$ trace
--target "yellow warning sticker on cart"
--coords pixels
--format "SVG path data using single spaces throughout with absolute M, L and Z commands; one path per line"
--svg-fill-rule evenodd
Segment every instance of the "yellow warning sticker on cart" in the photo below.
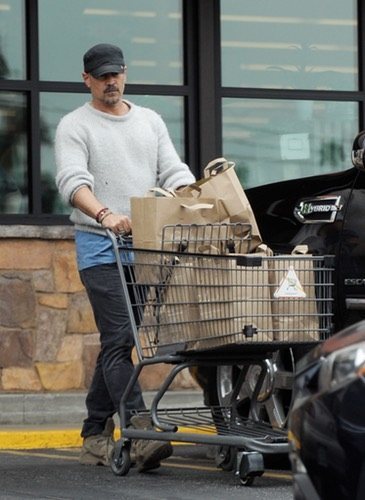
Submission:
M 305 293 L 297 275 L 293 267 L 291 266 L 288 271 L 285 277 L 281 281 L 278 287 L 274 293 L 274 298 L 302 298 L 306 297 L 306 293 Z

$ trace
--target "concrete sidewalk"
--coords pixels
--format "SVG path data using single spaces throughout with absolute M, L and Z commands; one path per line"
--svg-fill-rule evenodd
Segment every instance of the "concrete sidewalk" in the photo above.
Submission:
M 80 447 L 82 442 L 80 435 L 81 424 L 86 415 L 85 404 L 86 392 L 74 392 L 72 393 L 24 393 L 0 394 L 0 449 L 25 449 L 71 447 Z M 203 397 L 201 391 L 168 391 L 164 396 L 159 405 L 162 408 L 198 407 L 203 405 Z M 144 397 L 148 409 L 154 396 L 155 392 L 145 392 Z M 120 435 L 118 430 L 115 437 Z

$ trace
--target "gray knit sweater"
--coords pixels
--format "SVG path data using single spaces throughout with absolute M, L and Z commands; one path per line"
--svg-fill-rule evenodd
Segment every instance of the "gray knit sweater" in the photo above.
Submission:
M 73 195 L 81 186 L 87 186 L 92 190 L 99 201 L 114 212 L 130 216 L 130 198 L 134 196 L 144 196 L 150 188 L 157 186 L 165 188 L 174 188 L 193 183 L 195 179 L 188 167 L 180 160 L 169 136 L 165 123 L 159 115 L 150 109 L 138 106 L 127 101 L 131 109 L 126 115 L 116 116 L 99 111 L 87 103 L 63 117 L 57 128 L 55 142 L 55 149 L 57 169 L 56 183 L 63 200 L 72 204 Z M 76 229 L 105 234 L 101 226 L 75 207 L 70 218 L 75 224 Z

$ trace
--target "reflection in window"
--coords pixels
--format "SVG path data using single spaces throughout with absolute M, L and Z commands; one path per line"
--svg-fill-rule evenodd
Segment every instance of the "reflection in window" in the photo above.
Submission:
M 138 105 L 148 107 L 152 109 L 161 115 L 167 126 L 169 134 L 180 157 L 184 161 L 185 154 L 184 147 L 185 143 L 184 130 L 184 108 L 183 106 L 184 102 L 182 97 L 150 96 L 142 96 L 134 95 L 132 96 L 126 96 L 127 99 Z
M 138 105 L 149 107 L 159 113 L 163 118 L 166 124 L 173 142 L 181 158 L 184 159 L 184 137 L 183 132 L 184 128 L 183 103 L 183 98 L 179 97 L 145 96 L 125 96 L 126 99 L 131 101 Z M 55 181 L 56 167 L 55 165 L 53 141 L 42 141 L 41 154 L 42 203 L 42 210 L 44 213 L 63 214 L 67 214 L 71 211 L 69 206 L 64 204 L 56 189 Z M 55 135 L 56 128 L 60 120 L 64 115 L 82 105 L 90 99 L 88 94 L 81 94 L 41 93 L 41 116 L 42 122 L 47 124 L 47 134 L 53 139 Z
M 16 214 L 23 213 L 28 213 L 27 161 L 27 147 L 26 126 L 27 122 L 26 109 L 26 100 L 24 95 L 20 94 L 1 92 L 0 95 L 0 213 Z
M 0 79 L 24 79 L 26 74 L 25 61 L 25 40 L 24 13 L 24 0 L 8 0 L 0 5 Z
M 128 67 L 128 82 L 133 83 L 156 84 L 183 84 L 182 5 L 181 0 L 136 0 L 132 2 L 128 0 L 95 0 L 91 2 L 87 0 L 64 0 L 57 2 L 46 0 L 39 0 L 40 58 L 40 74 L 42 80 L 57 81 L 79 81 L 82 69 L 82 56 L 92 46 L 98 43 L 111 43 L 122 47 Z
M 343 170 L 351 166 L 350 156 L 353 139 L 358 129 L 358 107 L 356 103 L 347 102 L 268 100 L 227 99 L 223 100 L 223 151 L 226 158 L 236 162 L 238 174 L 244 187 L 253 187 L 267 183 Z
M 47 133 L 52 141 L 46 141 L 41 144 L 41 158 L 42 212 L 46 213 L 69 214 L 71 211 L 70 207 L 63 202 L 59 194 L 55 184 L 55 179 L 56 169 L 54 155 L 54 139 L 56 128 L 60 120 L 64 115 L 80 106 L 89 100 L 88 95 L 82 94 L 74 94 L 42 93 L 40 99 L 40 114 L 42 122 L 47 124 Z
M 341 90 L 357 90 L 358 79 L 357 64 L 357 0 L 306 0 L 268 0 L 264 1 L 248 0 L 241 2 L 234 0 L 221 0 L 221 19 L 222 81 L 224 86 L 270 88 Z

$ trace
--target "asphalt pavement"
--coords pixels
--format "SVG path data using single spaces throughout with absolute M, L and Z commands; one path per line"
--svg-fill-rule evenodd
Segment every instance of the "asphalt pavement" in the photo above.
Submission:
M 207 447 L 196 445 L 176 445 L 174 449 L 174 454 L 162 463 L 160 468 L 143 474 L 139 473 L 134 466 L 127 475 L 122 477 L 114 475 L 109 467 L 85 466 L 78 463 L 79 448 L 72 448 L 29 450 L 0 450 L 0 500 L 88 500 L 92 499 L 109 500 L 242 500 L 293 500 L 291 475 L 284 471 L 266 471 L 263 476 L 256 478 L 254 484 L 249 487 L 242 486 L 233 471 L 225 471 L 217 468 L 212 458 L 207 457 Z
M 0 500 L 36 499 L 41 500 L 51 498 L 77 500 L 89 498 L 129 500 L 143 500 L 147 498 L 163 500 L 171 499 L 178 500 L 221 500 L 227 498 L 234 500 L 244 497 L 248 500 L 292 500 L 292 485 L 291 474 L 286 464 L 274 457 L 266 464 L 264 476 L 256 478 L 254 486 L 247 488 L 240 485 L 239 479 L 231 469 L 223 470 L 216 465 L 216 447 L 193 443 L 189 445 L 179 442 L 174 443 L 174 455 L 164 462 L 160 469 L 149 474 L 139 474 L 133 467 L 126 477 L 115 477 L 109 467 L 86 467 L 79 464 L 78 459 L 82 442 L 80 435 L 81 424 L 85 416 L 85 392 L 56 394 L 25 393 L 0 394 Z M 198 408 L 204 406 L 201 391 L 168 391 L 158 407 L 169 408 Z M 155 393 L 145 392 L 144 397 L 148 408 Z M 118 428 L 114 437 L 119 438 Z

